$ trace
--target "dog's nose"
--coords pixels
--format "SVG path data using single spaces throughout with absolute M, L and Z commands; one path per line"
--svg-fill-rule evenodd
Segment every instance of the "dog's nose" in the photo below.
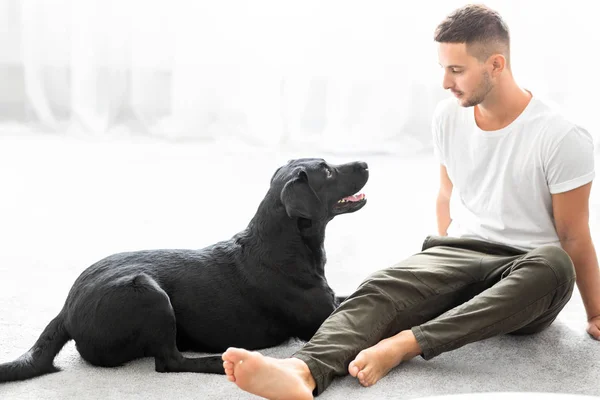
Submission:
M 360 169 L 364 169 L 364 170 L 368 169 L 368 164 L 365 162 L 358 162 L 357 164 L 357 168 Z

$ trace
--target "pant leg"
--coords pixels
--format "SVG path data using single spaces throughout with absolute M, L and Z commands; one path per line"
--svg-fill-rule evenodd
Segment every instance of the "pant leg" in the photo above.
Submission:
M 481 267 L 483 259 L 489 254 L 495 254 L 507 264 L 524 253 L 504 246 L 491 247 L 485 242 L 475 240 L 431 237 L 426 239 L 422 251 L 392 267 L 379 271 L 368 277 L 352 295 L 334 311 L 305 346 L 293 356 L 307 363 L 317 384 L 315 395 L 322 393 L 335 376 L 347 374 L 348 365 L 359 352 L 398 332 L 424 323 L 470 299 L 486 288 L 488 275 Z M 499 281 L 500 272 L 494 274 Z
M 491 255 L 482 258 L 483 270 L 502 272 L 499 282 L 495 283 L 496 277 L 490 276 L 490 288 L 466 302 L 425 323 L 411 328 L 423 352 L 421 357 L 430 359 L 444 352 L 453 350 L 470 343 L 506 333 L 524 334 L 538 332 L 551 324 L 570 298 L 575 284 L 575 272 L 571 259 L 565 251 L 555 246 L 544 246 L 527 253 L 507 264 L 504 258 Z

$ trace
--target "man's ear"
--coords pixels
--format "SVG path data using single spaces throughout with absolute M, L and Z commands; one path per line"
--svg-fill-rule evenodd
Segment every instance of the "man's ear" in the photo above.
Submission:
M 300 217 L 313 220 L 318 218 L 323 215 L 324 210 L 320 200 L 310 185 L 305 168 L 300 167 L 292 174 L 292 178 L 285 184 L 280 194 L 280 198 L 284 206 L 289 217 Z
M 506 66 L 506 59 L 504 55 L 500 54 L 496 54 L 490 57 L 492 69 L 491 73 L 492 77 L 496 77 L 501 74 L 504 70 Z

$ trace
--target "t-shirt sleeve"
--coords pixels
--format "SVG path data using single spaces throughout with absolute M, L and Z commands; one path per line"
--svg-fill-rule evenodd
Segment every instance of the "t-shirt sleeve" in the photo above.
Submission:
M 592 136 L 584 129 L 580 127 L 573 127 L 563 138 L 558 144 L 548 159 L 546 169 L 547 179 L 550 191 L 553 194 L 565 192 L 577 188 L 590 182 L 594 179 L 595 175 L 594 144 Z

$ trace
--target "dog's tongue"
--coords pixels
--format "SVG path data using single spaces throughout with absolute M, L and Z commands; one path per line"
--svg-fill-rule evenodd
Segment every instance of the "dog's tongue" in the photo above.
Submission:
M 348 201 L 354 202 L 362 200 L 362 199 L 366 196 L 362 193 L 359 194 L 350 196 L 344 198 L 343 200 Z

